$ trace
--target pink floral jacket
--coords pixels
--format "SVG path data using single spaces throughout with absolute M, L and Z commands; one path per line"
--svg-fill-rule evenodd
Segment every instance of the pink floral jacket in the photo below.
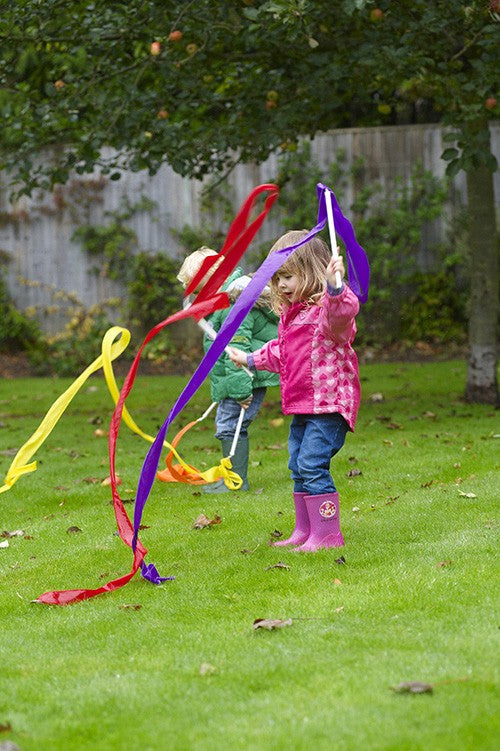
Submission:
M 250 363 L 257 369 L 280 373 L 283 414 L 311 414 L 340 413 L 346 420 L 351 430 L 354 430 L 360 399 L 360 388 L 357 357 L 351 345 L 356 333 L 355 317 L 359 310 L 359 300 L 345 283 L 340 294 L 331 294 L 327 291 L 317 304 L 309 305 L 300 302 L 294 303 L 281 315 L 278 330 L 278 339 L 272 340 L 253 353 Z

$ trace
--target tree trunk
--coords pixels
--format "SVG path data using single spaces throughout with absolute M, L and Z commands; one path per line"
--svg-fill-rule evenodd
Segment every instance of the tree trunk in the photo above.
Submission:
M 498 288 L 498 252 L 493 181 L 493 174 L 485 165 L 467 172 L 467 186 L 468 200 L 470 261 L 469 268 L 471 287 L 471 295 L 469 321 L 469 351 L 466 390 L 466 399 L 471 402 L 498 404 L 497 362 Z

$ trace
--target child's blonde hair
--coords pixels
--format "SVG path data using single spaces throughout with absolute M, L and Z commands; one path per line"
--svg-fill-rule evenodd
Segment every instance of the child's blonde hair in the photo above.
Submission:
M 326 268 L 333 255 L 325 241 L 315 235 L 312 239 L 302 245 L 291 254 L 270 280 L 271 298 L 273 310 L 279 314 L 284 306 L 289 304 L 287 298 L 279 292 L 278 281 L 278 276 L 289 275 L 297 276 L 298 281 L 296 299 L 312 304 L 316 303 L 318 299 L 323 293 L 326 287 Z M 308 234 L 308 230 L 294 230 L 286 233 L 278 239 L 271 249 L 269 255 L 277 251 L 297 243 Z
M 182 264 L 176 278 L 182 283 L 185 289 L 198 272 L 200 269 L 205 258 L 209 256 L 218 255 L 216 251 L 206 246 L 203 246 L 198 249 L 187 256 Z M 206 275 L 200 283 L 200 285 L 205 283 L 210 277 L 221 262 L 215 262 Z

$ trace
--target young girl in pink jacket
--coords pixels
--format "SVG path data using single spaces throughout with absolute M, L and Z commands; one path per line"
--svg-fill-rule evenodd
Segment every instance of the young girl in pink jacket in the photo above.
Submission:
M 355 317 L 359 309 L 358 298 L 343 281 L 340 288 L 336 288 L 336 273 L 343 280 L 345 272 L 342 257 L 333 258 L 327 244 L 316 236 L 293 252 L 272 278 L 270 283 L 273 306 L 280 316 L 278 337 L 251 354 L 232 348 L 231 358 L 235 364 L 280 373 L 283 414 L 293 414 L 289 436 L 289 467 L 294 484 L 295 527 L 289 539 L 278 541 L 274 545 L 294 545 L 298 551 L 314 551 L 318 549 L 343 546 L 344 542 L 339 523 L 339 498 L 330 471 L 331 458 L 343 447 L 347 431 L 354 430 L 360 399 L 360 389 L 357 358 L 352 346 L 356 331 Z M 307 234 L 306 230 L 287 232 L 275 244 L 269 253 L 294 245 Z

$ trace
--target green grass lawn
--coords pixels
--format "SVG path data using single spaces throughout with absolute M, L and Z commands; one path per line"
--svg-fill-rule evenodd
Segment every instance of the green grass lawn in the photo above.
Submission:
M 357 428 L 331 466 L 341 499 L 341 522 L 346 548 L 303 555 L 267 544 L 276 530 L 288 535 L 294 524 L 287 466 L 288 416 L 278 427 L 269 422 L 281 416 L 279 389 L 271 389 L 251 432 L 250 492 L 207 497 L 196 487 L 155 483 L 144 514 L 141 538 L 162 575 L 176 577 L 158 588 L 137 576 L 121 590 L 67 607 L 51 607 L 30 602 L 46 590 L 98 586 L 131 570 L 132 554 L 117 536 L 110 490 L 99 483 L 108 475 L 107 439 L 93 435 L 96 428 L 107 429 L 113 406 L 102 377 L 90 378 L 37 454 L 38 471 L 20 478 L 10 491 L 0 495 L 0 530 L 24 532 L 0 548 L 1 604 L 0 743 L 11 740 L 23 751 L 219 750 L 450 751 L 497 749 L 499 733 L 496 512 L 499 494 L 498 413 L 491 407 L 462 402 L 466 368 L 461 361 L 423 364 L 374 364 L 361 367 L 363 398 Z M 51 404 L 71 382 L 66 379 L 23 379 L 0 382 L 0 470 L 2 482 L 15 452 L 35 430 Z M 155 435 L 187 379 L 178 377 L 140 377 L 126 404 L 139 426 Z M 122 499 L 132 499 L 149 444 L 121 426 L 116 457 Z M 211 418 L 187 434 L 180 447 L 184 459 L 199 466 L 216 464 L 218 453 Z M 175 423 L 169 437 L 209 405 L 208 389 L 204 385 Z M 270 631 L 252 628 L 255 618 L 292 619 L 292 624 Z M 433 685 L 432 693 L 398 693 L 392 688 L 414 680 Z M 221 517 L 221 523 L 198 531 L 191 526 L 200 513 Z

